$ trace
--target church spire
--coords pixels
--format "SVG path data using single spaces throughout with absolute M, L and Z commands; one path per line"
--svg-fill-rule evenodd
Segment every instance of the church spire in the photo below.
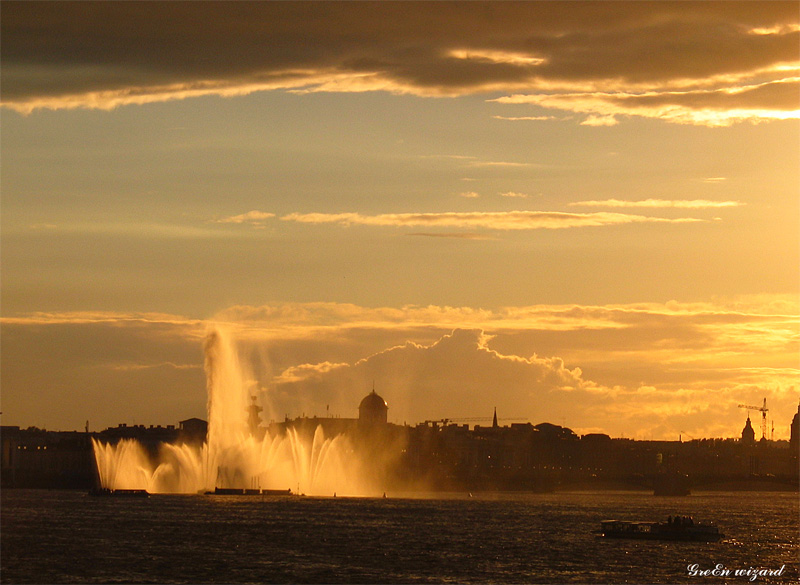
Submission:
M 498 428 L 498 421 L 497 416 L 496 407 L 494 407 L 494 412 L 493 419 L 492 428 Z
M 755 442 L 755 432 L 752 427 L 750 418 L 748 413 L 748 415 L 745 426 L 742 431 L 741 436 L 741 443 L 752 444 Z

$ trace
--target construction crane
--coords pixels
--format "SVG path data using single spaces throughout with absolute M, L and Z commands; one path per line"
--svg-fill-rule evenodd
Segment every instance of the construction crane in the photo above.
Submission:
M 758 411 L 762 413 L 762 439 L 766 441 L 767 427 L 767 415 L 768 409 L 766 405 L 766 398 L 763 399 L 763 404 L 761 407 L 742 404 L 737 405 L 740 408 L 744 408 L 750 410 Z

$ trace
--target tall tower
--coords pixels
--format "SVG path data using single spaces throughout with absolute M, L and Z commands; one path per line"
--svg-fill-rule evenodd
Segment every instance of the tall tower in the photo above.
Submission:
M 798 405 L 798 410 L 795 414 L 792 420 L 790 434 L 790 447 L 796 450 L 800 444 L 800 402 Z
M 250 396 L 252 403 L 247 409 L 248 411 L 248 427 L 251 435 L 259 438 L 260 432 L 259 428 L 261 423 L 260 411 L 262 413 L 263 408 L 256 404 L 257 396 Z

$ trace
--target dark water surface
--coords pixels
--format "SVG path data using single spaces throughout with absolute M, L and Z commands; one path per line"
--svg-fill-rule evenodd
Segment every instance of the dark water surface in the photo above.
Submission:
M 100 498 L 67 491 L 4 490 L 0 531 L 0 580 L 4 583 L 591 583 L 798 583 L 798 494 L 708 492 L 681 498 L 658 498 L 642 492 L 479 495 L 473 498 L 457 494 L 427 498 L 352 498 L 197 496 L 158 495 L 145 499 Z M 717 521 L 727 538 L 717 543 L 696 543 L 608 540 L 594 534 L 602 519 L 661 520 L 669 514 L 691 515 L 697 520 Z M 696 563 L 703 570 L 721 564 L 732 572 L 731 577 L 689 576 L 686 566 Z M 781 577 L 733 576 L 734 569 L 777 569 L 786 564 Z

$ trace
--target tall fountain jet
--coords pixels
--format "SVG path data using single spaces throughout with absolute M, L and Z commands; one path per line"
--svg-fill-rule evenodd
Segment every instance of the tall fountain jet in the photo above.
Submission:
M 360 494 L 370 491 L 362 463 L 346 435 L 326 437 L 321 426 L 317 427 L 311 436 L 289 427 L 283 435 L 271 436 L 260 425 L 260 408 L 249 391 L 247 369 L 241 362 L 235 343 L 228 331 L 214 326 L 207 334 L 204 347 L 207 382 L 208 433 L 206 442 L 200 447 L 189 444 L 162 444 L 155 458 L 134 440 L 122 440 L 115 444 L 108 444 L 93 439 L 94 450 L 101 486 L 110 489 L 144 489 L 152 493 L 194 493 L 225 489 L 288 489 L 309 495 Z

